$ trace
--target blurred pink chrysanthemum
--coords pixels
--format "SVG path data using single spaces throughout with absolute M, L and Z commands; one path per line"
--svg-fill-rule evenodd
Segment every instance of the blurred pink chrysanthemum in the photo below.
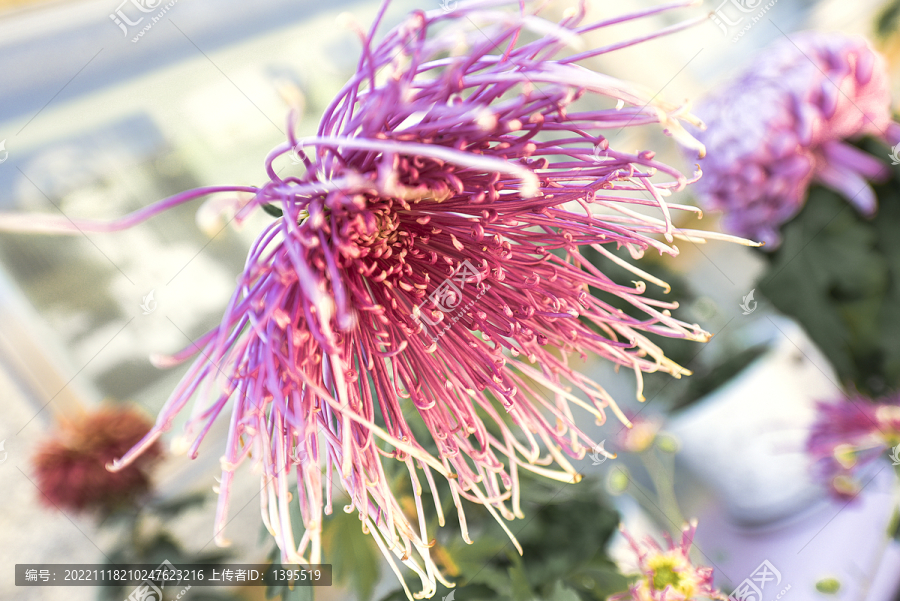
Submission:
M 526 11 L 501 11 L 499 1 L 461 3 L 454 10 L 418 11 L 376 43 L 375 31 L 388 5 L 386 0 L 370 32 L 359 31 L 363 49 L 357 72 L 326 110 L 316 136 L 297 139 L 293 133 L 266 158 L 269 181 L 260 187 L 219 187 L 188 191 L 111 223 L 5 217 L 0 226 L 51 232 L 122 229 L 180 203 L 216 192 L 251 192 L 240 213 L 264 206 L 279 215 L 256 240 L 221 324 L 183 352 L 159 362 L 168 365 L 202 352 L 165 405 L 152 432 L 112 467 L 121 470 L 153 444 L 194 396 L 199 400 L 186 428 L 193 457 L 213 421 L 231 404 L 215 530 L 221 542 L 235 469 L 251 452 L 263 471 L 262 515 L 288 563 L 319 563 L 322 516 L 332 511 L 333 484 L 339 484 L 397 573 L 396 556 L 422 579 L 421 596 L 431 596 L 442 578 L 430 555 L 421 494 L 426 485 L 432 490 L 440 523 L 444 523 L 434 477 L 447 479 L 465 540 L 469 541 L 462 500 L 483 504 L 500 522 L 520 516 L 518 475 L 521 468 L 568 483 L 580 477 L 565 456 L 579 458 L 596 445 L 578 428 L 574 406 L 603 423 L 608 409 L 628 423 L 605 388 L 573 370 L 569 357 L 595 355 L 635 371 L 641 399 L 642 372 L 689 373 L 664 355 L 650 335 L 706 341 L 708 333 L 671 315 L 677 304 L 644 298 L 646 282 L 667 286 L 614 253 L 624 247 L 635 260 L 648 250 L 676 255 L 676 238 L 698 242 L 728 236 L 674 227 L 671 212 L 696 209 L 665 202 L 691 180 L 645 151 L 634 154 L 614 150 L 601 132 L 655 124 L 684 144 L 700 149 L 681 124 L 692 119 L 686 107 L 659 102 L 631 85 L 580 66 L 577 62 L 703 21 L 702 16 L 638 40 L 581 51 L 583 33 L 695 3 L 687 0 L 584 26 L 584 3 L 553 23 Z M 406 516 L 391 491 L 382 461 L 387 458 L 404 463 L 413 486 L 419 522 Z M 578 252 L 590 246 L 609 262 L 630 269 L 640 281 L 625 285 L 614 282 Z M 300 505 L 304 530 L 298 542 L 289 518 L 291 498 Z M 302 174 L 282 178 L 274 162 L 294 158 Z M 613 298 L 626 302 L 643 316 L 634 317 L 612 306 Z M 414 436 L 414 425 L 430 432 L 430 441 Z
M 663 533 L 669 547 L 665 550 L 650 536 L 646 537 L 644 544 L 638 544 L 622 526 L 622 532 L 635 554 L 639 572 L 635 581 L 627 592 L 612 595 L 609 601 L 687 601 L 699 599 L 724 599 L 728 598 L 713 586 L 713 568 L 695 566 L 691 561 L 690 554 L 697 525 L 696 520 L 684 527 L 680 544 L 676 544 L 667 533 Z
M 880 137 L 892 144 L 900 143 L 900 126 L 891 121 L 890 83 L 884 60 L 863 39 L 839 34 L 803 33 L 779 42 L 756 56 L 747 71 L 699 105 L 696 112 L 706 123 L 706 130 L 697 136 L 710 153 L 700 164 L 704 174 L 695 189 L 702 204 L 724 213 L 724 227 L 735 234 L 764 242 L 771 248 L 780 244 L 779 227 L 801 211 L 809 185 L 815 180 L 838 191 L 865 216 L 877 210 L 876 196 L 865 180 L 876 180 L 888 176 L 887 164 L 845 142 L 867 134 Z
M 817 405 L 818 414 L 807 442 L 807 451 L 814 462 L 817 475 L 825 481 L 836 496 L 843 498 L 854 498 L 861 488 L 858 477 L 859 473 L 879 458 L 893 459 L 896 465 L 900 463 L 900 398 L 896 397 L 877 402 L 861 397 L 855 397 L 837 402 L 822 402 Z
M 162 453 L 161 445 L 157 443 L 150 445 L 138 460 L 119 472 L 111 473 L 104 467 L 110 462 L 120 457 L 143 438 L 150 431 L 152 423 L 143 415 L 128 407 L 105 406 L 72 419 L 63 420 L 48 439 L 40 445 L 32 459 L 38 487 L 42 494 L 42 501 L 58 509 L 78 512 L 95 511 L 105 512 L 133 504 L 150 490 L 149 468 Z

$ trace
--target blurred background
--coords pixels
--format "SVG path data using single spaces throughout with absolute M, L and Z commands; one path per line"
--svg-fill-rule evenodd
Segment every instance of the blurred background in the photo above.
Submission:
M 345 11 L 367 25 L 379 7 L 376 2 L 289 0 L 181 0 L 142 11 L 133 2 L 0 0 L 0 210 L 57 213 L 85 218 L 116 217 L 188 188 L 220 184 L 255 185 L 267 179 L 262 160 L 286 135 L 287 96 L 300 92 L 305 103 L 299 134 L 312 134 L 323 109 L 356 68 L 359 39 L 336 18 Z M 596 363 L 584 367 L 633 413 L 668 416 L 667 429 L 679 442 L 677 492 L 686 514 L 701 518 L 697 542 L 726 594 L 766 559 L 778 568 L 789 599 L 895 599 L 900 571 L 896 543 L 880 542 L 890 520 L 895 476 L 888 470 L 875 474 L 853 504 L 831 499 L 808 473 L 803 446 L 813 415 L 812 401 L 838 395 L 841 380 L 798 319 L 786 318 L 757 291 L 760 311 L 745 315 L 742 306 L 767 264 L 757 251 L 717 242 L 700 247 L 685 243 L 680 260 L 654 262 L 682 297 L 686 316 L 719 335 L 701 349 L 675 345 L 670 352 L 699 375 L 705 389 L 661 375 L 647 376 L 646 411 L 635 403 L 633 376 Z M 12 569 L 15 563 L 102 563 L 124 544 L 127 530 L 91 515 L 53 509 L 40 489 L 32 457 L 58 426 L 103 403 L 125 403 L 152 420 L 187 367 L 156 369 L 148 357 L 180 350 L 218 323 L 249 246 L 268 217 L 256 214 L 238 227 L 200 212 L 197 203 L 172 210 L 123 233 L 57 237 L 2 234 L 0 246 L 0 599 L 96 599 L 99 588 L 15 588 Z M 876 40 L 876 22 L 887 6 L 879 0 L 779 0 L 736 41 L 712 22 L 589 62 L 590 67 L 634 82 L 672 102 L 701 97 L 749 65 L 772 42 L 805 28 L 861 34 Z M 176 423 L 151 474 L 155 512 L 145 528 L 156 532 L 161 520 L 185 557 L 218 551 L 212 542 L 218 450 L 227 422 L 209 434 L 196 461 L 178 453 Z M 264 562 L 274 546 L 260 532 L 258 476 L 247 469 L 237 472 L 228 532 L 230 561 Z M 385 569 L 361 583 L 348 576 L 335 588 L 316 590 L 316 599 L 381 598 L 397 588 L 392 573 Z M 654 132 L 624 132 L 613 144 L 627 152 L 652 145 L 663 160 L 689 170 L 691 162 L 667 139 Z M 722 8 L 719 0 L 616 29 L 619 40 Z M 653 529 L 637 493 L 606 498 L 636 532 Z M 650 0 L 594 1 L 595 16 L 612 15 L 658 4 Z M 393 26 L 410 10 L 439 8 L 439 2 L 397 0 L 384 21 Z M 897 99 L 900 65 L 888 35 L 877 42 L 887 54 Z M 603 481 L 610 479 L 611 463 L 586 460 L 578 469 Z M 587 432 L 612 444 L 619 428 L 609 424 Z M 264 589 L 228 590 L 228 594 L 247 599 L 263 598 Z M 830 578 L 842 583 L 836 592 L 815 584 Z M 617 462 L 636 473 L 641 463 L 625 457 Z M 613 539 L 609 552 L 614 560 L 623 540 Z M 715 215 L 708 215 L 701 227 L 717 228 Z M 359 570 L 379 571 L 360 558 Z

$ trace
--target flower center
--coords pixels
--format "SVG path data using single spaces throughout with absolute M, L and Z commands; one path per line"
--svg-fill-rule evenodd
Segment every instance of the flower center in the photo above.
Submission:
M 663 591 L 669 585 L 686 599 L 691 599 L 695 593 L 697 582 L 693 575 L 690 564 L 679 554 L 670 553 L 660 554 L 648 559 L 647 565 L 653 574 L 652 578 L 648 578 L 648 583 L 655 592 Z
M 653 576 L 652 585 L 655 590 L 660 591 L 664 589 L 669 585 L 678 590 L 682 579 L 679 573 L 674 570 L 674 562 L 670 560 L 659 566 L 653 569 Z

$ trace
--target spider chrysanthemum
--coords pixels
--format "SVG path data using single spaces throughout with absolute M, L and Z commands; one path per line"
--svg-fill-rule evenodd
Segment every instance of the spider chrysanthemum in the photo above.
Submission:
M 186 192 L 110 224 L 6 218 L 5 227 L 49 231 L 106 230 L 126 228 L 171 206 L 215 192 L 250 192 L 242 213 L 263 206 L 278 215 L 256 240 L 220 325 L 168 363 L 202 352 L 163 408 L 153 431 L 112 468 L 121 469 L 152 445 L 193 397 L 197 406 L 187 426 L 193 456 L 213 420 L 230 413 L 215 529 L 221 540 L 235 470 L 250 454 L 263 468 L 262 514 L 288 563 L 319 563 L 322 516 L 332 511 L 333 486 L 340 486 L 399 576 L 395 557 L 422 578 L 420 596 L 431 596 L 442 577 L 430 555 L 421 494 L 426 485 L 433 493 L 440 524 L 444 523 L 435 479 L 447 480 L 464 538 L 468 541 L 463 500 L 484 505 L 500 522 L 520 516 L 518 474 L 523 469 L 568 483 L 579 478 L 567 457 L 580 458 L 596 444 L 579 429 L 579 410 L 603 423 L 608 409 L 628 423 L 605 388 L 571 368 L 570 356 L 598 356 L 635 371 L 641 398 L 643 372 L 687 373 L 652 342 L 653 335 L 707 341 L 708 333 L 671 315 L 678 305 L 644 297 L 646 282 L 667 287 L 617 254 L 623 248 L 636 260 L 647 250 L 677 255 L 676 238 L 700 242 L 720 235 L 675 227 L 672 212 L 695 210 L 665 200 L 693 180 L 644 151 L 633 154 L 613 149 L 604 135 L 629 127 L 654 125 L 698 151 L 703 148 L 684 131 L 681 121 L 693 121 L 686 105 L 665 104 L 629 84 L 580 66 L 579 62 L 703 21 L 703 16 L 636 40 L 585 50 L 583 33 L 695 3 L 679 2 L 584 26 L 584 2 L 553 23 L 524 8 L 507 12 L 497 0 L 462 4 L 451 10 L 418 11 L 377 41 L 375 32 L 388 4 L 386 0 L 371 30 L 359 32 L 363 48 L 357 72 L 327 108 L 315 137 L 290 138 L 269 154 L 266 164 L 270 180 L 260 187 L 217 187 Z M 385 461 L 402 462 L 412 483 L 417 517 L 402 512 L 385 475 Z M 590 247 L 606 264 L 630 269 L 636 282 L 615 282 L 582 255 Z M 304 530 L 297 534 L 288 507 L 299 502 Z M 286 154 L 299 164 L 298 175 L 280 176 Z M 624 301 L 634 309 L 629 313 L 613 306 Z

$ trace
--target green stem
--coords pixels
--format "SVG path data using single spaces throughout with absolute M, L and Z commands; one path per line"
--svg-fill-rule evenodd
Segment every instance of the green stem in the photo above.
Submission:
M 639 454 L 639 455 L 655 487 L 659 502 L 659 508 L 669 524 L 665 524 L 674 537 L 678 537 L 684 524 L 686 523 L 677 501 L 674 486 L 674 462 L 671 467 L 667 468 L 656 454 L 655 450 L 652 446 Z
M 631 493 L 632 498 L 634 498 L 647 513 L 653 515 L 657 523 L 664 524 L 668 521 L 668 517 L 658 503 L 654 503 L 652 494 L 628 475 L 628 488 L 623 492 L 629 492 L 629 489 L 634 489 L 640 493 L 640 495 Z

